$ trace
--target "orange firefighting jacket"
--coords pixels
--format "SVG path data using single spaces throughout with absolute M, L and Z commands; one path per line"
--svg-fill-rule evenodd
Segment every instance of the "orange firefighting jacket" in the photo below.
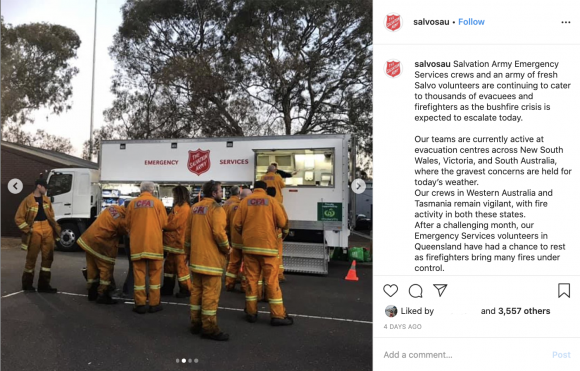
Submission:
M 278 238 L 283 239 L 285 239 L 287 236 L 289 232 L 289 219 L 284 207 L 283 204 L 279 204 L 283 212 L 286 219 L 286 223 L 285 226 L 279 229 L 278 230 Z
M 234 218 L 237 210 L 241 201 L 239 196 L 232 196 L 224 205 L 224 210 L 226 211 L 227 219 L 227 224 L 226 231 L 228 235 L 230 243 L 233 248 L 242 249 L 243 247 L 242 238 L 240 234 L 235 230 L 234 225 Z
M 216 202 L 211 198 L 206 198 L 192 206 L 187 225 L 185 240 L 185 245 L 186 253 L 190 250 L 190 271 L 201 274 L 221 276 L 223 274 L 226 260 L 226 255 L 229 250 L 229 243 L 226 233 L 227 217 L 223 207 Z
M 163 260 L 163 229 L 167 224 L 167 213 L 163 204 L 160 200 L 156 198 L 149 192 L 143 192 L 139 197 L 131 201 L 127 207 L 126 216 L 126 223 L 130 238 L 131 261 L 143 259 Z
M 95 257 L 107 263 L 114 264 L 117 256 L 119 237 L 121 235 L 126 234 L 125 221 L 126 211 L 124 207 L 116 205 L 111 205 L 101 212 L 98 218 L 92 224 L 82 235 L 78 240 L 78 243 L 81 248 Z
M 181 205 L 174 205 L 174 206 L 168 217 L 168 225 L 164 228 L 163 241 L 163 247 L 165 251 L 176 254 L 185 254 L 184 247 L 186 227 L 190 211 L 190 205 L 186 202 Z
M 32 233 L 33 224 L 38 212 L 39 205 L 36 200 L 33 193 L 30 193 L 21 203 L 15 215 L 15 222 L 16 224 L 22 232 L 21 247 L 23 250 L 27 250 Z M 54 210 L 53 209 L 50 200 L 47 196 L 42 196 L 43 200 L 43 207 L 48 221 L 53 231 L 53 235 L 56 241 L 60 241 L 61 228 L 55 220 Z
M 285 182 L 279 174 L 272 172 L 268 172 L 268 173 L 263 176 L 262 176 L 261 180 L 265 182 L 266 182 L 267 186 L 270 187 L 274 187 L 276 190 L 276 194 L 275 198 L 278 202 L 283 203 L 283 199 L 282 190 L 285 186 Z
M 242 235 L 243 245 L 243 252 L 255 255 L 278 256 L 278 228 L 285 228 L 287 223 L 287 218 L 279 203 L 273 198 L 267 195 L 263 189 L 255 189 L 253 194 L 245 198 L 241 203 L 235 216 L 234 227 Z

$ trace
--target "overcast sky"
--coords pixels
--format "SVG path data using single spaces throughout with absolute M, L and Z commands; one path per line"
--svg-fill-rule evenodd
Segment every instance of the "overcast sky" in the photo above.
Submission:
M 49 133 L 71 139 L 74 149 L 73 155 L 82 156 L 82 144 L 89 139 L 93 45 L 95 0 L 1 0 L 1 10 L 5 23 L 16 25 L 34 22 L 45 22 L 65 26 L 75 30 L 81 40 L 81 45 L 77 52 L 78 58 L 71 63 L 79 68 L 79 74 L 72 79 L 73 93 L 71 110 L 60 115 L 51 114 L 49 110 L 41 110 L 34 113 L 35 123 L 24 128 L 28 131 L 34 133 L 38 129 L 44 129 Z M 112 45 L 113 37 L 122 21 L 120 9 L 125 0 L 98 0 L 96 56 L 94 111 L 94 129 L 98 128 L 104 124 L 103 111 L 111 106 L 114 96 L 109 92 L 111 79 L 114 73 L 114 64 L 108 53 L 108 48 Z

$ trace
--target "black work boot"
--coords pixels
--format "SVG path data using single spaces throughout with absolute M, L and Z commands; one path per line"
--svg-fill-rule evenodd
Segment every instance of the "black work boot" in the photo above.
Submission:
M 22 290 L 30 292 L 32 292 L 36 291 L 35 287 L 33 285 L 34 273 L 24 272 L 22 278 Z
M 88 268 L 84 267 L 80 270 L 82 271 L 82 274 L 87 282 L 88 279 L 87 274 L 87 269 Z
M 138 306 L 135 306 L 132 310 L 137 313 L 140 314 L 145 314 L 147 311 L 146 305 L 142 305 Z
M 195 335 L 197 335 L 201 334 L 202 329 L 202 325 L 201 322 L 197 322 L 199 323 L 192 324 L 192 325 L 190 328 L 190 332 Z
M 286 316 L 286 317 L 282 319 L 278 318 L 272 318 L 271 321 L 271 325 L 274 326 L 288 326 L 293 324 L 293 319 L 287 315 Z
M 108 293 L 103 293 L 105 294 L 99 294 L 97 300 L 96 298 L 96 303 L 101 304 L 116 304 L 118 303 L 117 300 L 111 298 Z
M 257 313 L 252 315 L 247 313 L 247 309 L 245 307 L 244 309 L 244 313 L 246 313 L 246 318 L 247 322 L 251 323 L 255 323 L 257 320 Z
M 160 304 L 156 306 L 150 306 L 149 308 L 149 312 L 151 313 L 155 313 L 163 310 L 163 308 L 161 304 Z
M 230 292 L 234 292 L 235 290 L 235 284 L 228 284 L 230 285 L 226 285 L 226 291 Z
M 229 340 L 229 335 L 225 333 L 221 332 L 217 333 L 219 334 L 208 334 L 202 333 L 201 337 L 207 339 L 209 339 L 219 341 L 225 341 Z
M 50 283 L 51 273 L 52 272 L 42 271 L 39 274 L 38 287 L 37 291 L 39 292 L 46 293 L 56 293 L 57 289 L 50 286 L 49 281 Z
M 162 286 L 160 291 L 160 295 L 163 296 L 172 296 L 174 291 L 175 283 L 175 278 L 169 277 L 164 277 L 163 285 Z
M 190 291 L 186 288 L 184 288 L 180 286 L 180 291 L 174 295 L 178 298 L 187 298 L 191 296 L 191 295 Z
M 97 300 L 98 296 L 98 289 L 99 283 L 92 283 L 92 284 L 88 291 L 88 301 L 93 301 Z

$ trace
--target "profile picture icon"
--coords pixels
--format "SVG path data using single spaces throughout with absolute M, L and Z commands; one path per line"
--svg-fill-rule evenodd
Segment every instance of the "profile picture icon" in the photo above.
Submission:
M 402 71 L 402 66 L 400 61 L 395 59 L 391 59 L 393 60 L 388 60 L 384 65 L 383 69 L 385 73 L 388 77 L 395 78 L 399 77 L 401 75 Z
M 386 313 L 387 317 L 394 317 L 396 316 L 398 312 L 397 307 L 393 305 L 388 305 L 385 310 L 385 315 Z
M 396 13 L 391 13 L 386 16 L 384 20 L 384 24 L 387 30 L 394 32 L 399 31 L 402 26 L 402 19 L 400 15 Z

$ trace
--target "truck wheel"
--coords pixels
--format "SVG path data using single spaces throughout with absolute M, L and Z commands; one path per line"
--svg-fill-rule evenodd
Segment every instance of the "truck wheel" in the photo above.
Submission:
M 80 232 L 76 224 L 72 223 L 66 223 L 61 226 L 60 240 L 57 244 L 59 250 L 67 252 L 71 252 L 76 251 L 79 249 L 77 244 L 77 240 L 80 236 Z

